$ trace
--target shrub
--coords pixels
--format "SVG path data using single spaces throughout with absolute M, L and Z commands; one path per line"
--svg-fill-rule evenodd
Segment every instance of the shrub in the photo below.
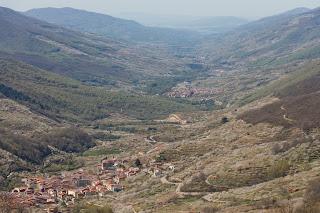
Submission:
M 284 142 L 281 146 L 279 143 L 274 145 L 272 148 L 272 153 L 275 154 L 282 153 L 287 151 L 296 146 L 297 146 L 297 143 L 293 142 L 292 143 L 286 142 Z
M 106 206 L 102 207 L 93 205 L 83 205 L 79 204 L 74 207 L 72 212 L 75 213 L 113 213 L 113 211 L 110 207 Z
M 109 207 L 102 207 L 92 206 L 90 207 L 83 212 L 87 213 L 113 213 L 112 209 Z
M 215 213 L 219 211 L 219 209 L 215 207 L 204 207 L 201 212 L 202 213 Z
M 281 160 L 276 162 L 270 167 L 268 171 L 268 175 L 270 179 L 273 179 L 286 176 L 288 172 L 289 171 L 291 166 L 288 161 L 289 160 L 283 159 Z
M 167 159 L 165 155 L 161 153 L 160 154 L 160 155 L 156 157 L 156 162 L 163 162 L 167 161 Z
M 304 199 L 306 203 L 315 203 L 320 201 L 320 178 L 318 178 L 318 179 L 311 181 L 307 187 L 305 194 Z
M 85 156 L 96 156 L 111 155 L 120 154 L 122 151 L 120 149 L 114 148 L 103 148 L 101 149 L 93 149 L 85 151 L 82 155 Z
M 221 120 L 221 123 L 224 124 L 229 122 L 229 119 L 227 117 L 223 117 Z
M 104 141 L 112 141 L 120 139 L 121 137 L 117 135 L 102 133 L 104 132 L 97 132 L 97 133 L 93 135 L 92 134 L 93 138 Z
M 75 158 L 68 156 L 68 158 L 64 159 L 60 159 L 60 161 L 55 162 L 51 162 L 43 167 L 40 171 L 44 173 L 54 172 L 65 171 L 69 171 L 74 170 L 80 168 L 84 166 L 84 162 L 80 160 L 76 160 Z
M 272 152 L 273 154 L 277 154 L 285 152 L 299 145 L 299 144 L 312 142 L 312 139 L 308 138 L 302 138 L 300 139 L 296 139 L 290 142 L 286 142 L 281 145 L 279 143 L 275 144 L 272 148 Z
M 142 163 L 141 163 L 140 159 L 136 159 L 134 163 L 135 168 L 136 167 L 140 167 L 138 168 L 142 167 Z
M 11 211 L 13 205 L 11 201 L 12 199 L 9 194 L 1 193 L 0 196 L 0 213 L 7 213 Z
M 7 193 L 4 193 L 0 192 L 0 213 L 24 213 L 26 212 L 24 208 L 21 204 L 14 202 L 14 200 L 11 194 Z
M 310 181 L 306 189 L 304 197 L 304 203 L 296 209 L 295 213 L 319 213 L 320 205 L 320 178 L 317 178 L 316 180 Z
M 275 213 L 294 213 L 294 208 L 292 202 L 289 201 L 286 205 L 280 206 Z
M 282 149 L 279 143 L 278 143 L 274 144 L 274 146 L 272 148 L 272 154 L 276 155 L 277 154 L 281 153 L 282 151 Z

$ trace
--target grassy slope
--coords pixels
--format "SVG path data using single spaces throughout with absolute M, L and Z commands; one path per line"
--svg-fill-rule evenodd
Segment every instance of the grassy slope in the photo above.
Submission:
M 319 70 L 320 62 L 318 61 L 314 62 L 312 62 L 307 64 L 302 67 L 301 67 L 293 73 L 284 77 L 265 86 L 259 89 L 258 89 L 241 99 L 238 104 L 243 105 L 254 101 L 266 96 L 278 93 L 280 91 L 295 85 L 297 83 L 304 80 L 309 78 L 319 73 Z
M 277 96 L 280 100 L 274 103 L 267 105 L 260 109 L 253 110 L 242 115 L 240 118 L 251 123 L 257 123 L 266 122 L 289 127 L 290 126 L 296 126 L 306 130 L 317 127 L 319 127 L 320 112 L 319 108 L 320 100 L 320 62 L 315 62 L 310 64 L 293 74 L 270 85 L 246 98 L 243 102 L 244 103 L 250 102 L 258 99 L 266 95 L 272 94 Z
M 270 66 L 275 66 L 301 60 L 316 58 L 320 58 L 319 50 L 320 48 L 318 44 L 319 38 L 319 34 L 318 21 L 320 12 L 319 8 L 314 10 L 308 11 L 304 10 L 295 12 L 293 11 L 259 20 L 239 28 L 219 39 L 213 38 L 209 38 L 203 42 L 203 48 L 210 56 L 215 61 L 226 61 L 234 63 L 242 63 L 246 62 L 251 68 Z
M 74 122 L 89 122 L 93 120 L 106 117 L 111 113 L 121 113 L 133 117 L 143 119 L 151 119 L 160 116 L 165 116 L 176 111 L 186 111 L 195 109 L 191 105 L 175 102 L 165 98 L 131 94 L 123 92 L 110 92 L 103 88 L 83 85 L 81 82 L 54 74 L 17 61 L 4 59 L 0 59 L 0 97 L 1 105 L 0 134 L 0 179 L 13 171 L 28 169 L 33 167 L 28 163 L 41 164 L 46 157 L 51 154 L 48 144 L 66 152 L 83 152 L 89 147 L 93 147 L 93 141 L 84 139 L 85 134 L 73 129 L 61 129 L 64 123 L 59 124 L 49 119 L 64 120 L 68 120 Z M 17 157 L 9 157 L 1 152 L 1 150 L 5 150 Z M 7 160 L 12 158 L 16 159 L 9 165 Z M 11 101 L 2 98 L 8 98 L 15 101 Z M 25 160 L 27 164 L 22 161 Z

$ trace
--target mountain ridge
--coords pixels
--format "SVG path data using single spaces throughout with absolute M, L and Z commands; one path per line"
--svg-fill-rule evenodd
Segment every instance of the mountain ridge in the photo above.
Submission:
M 244 25 L 223 36 L 214 38 L 206 37 L 207 40 L 204 40 L 202 46 L 210 59 L 221 61 L 228 61 L 231 63 L 245 63 L 255 66 L 259 66 L 283 64 L 303 59 L 303 57 L 317 58 L 320 56 L 317 50 L 320 46 L 316 44 L 319 39 L 318 28 L 318 21 L 320 13 L 318 9 L 296 9 L 278 15 L 265 18 Z M 209 53 L 210 50 L 217 50 Z
M 117 18 L 109 15 L 72 8 L 40 8 L 27 11 L 23 14 L 42 20 L 76 30 L 84 32 L 94 33 L 100 35 L 112 38 L 122 39 L 127 41 L 142 42 L 162 42 L 172 44 L 181 44 L 182 42 L 193 41 L 196 33 L 181 30 L 177 30 L 153 27 L 146 27 L 134 21 Z
M 56 25 L 52 24 L 30 17 L 9 9 L 2 8 L 0 14 L 0 42 L 1 52 L 0 54 L 8 58 L 19 60 L 32 65 L 52 72 L 70 77 L 88 84 L 116 88 L 131 88 L 135 86 L 134 82 L 147 81 L 152 81 L 156 78 L 162 77 L 164 74 L 174 76 L 191 71 L 184 62 L 175 57 L 166 46 L 145 44 L 130 44 L 127 42 L 95 35 L 90 35 L 72 30 Z

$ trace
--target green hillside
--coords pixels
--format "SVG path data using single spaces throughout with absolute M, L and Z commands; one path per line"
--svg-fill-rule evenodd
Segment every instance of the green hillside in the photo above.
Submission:
M 116 88 L 133 88 L 137 83 L 154 80 L 160 76 L 166 75 L 169 77 L 184 74 L 191 70 L 186 64 L 185 60 L 179 60 L 171 54 L 167 46 L 160 46 L 152 44 L 133 44 L 128 42 L 122 41 L 118 38 L 111 39 L 91 34 L 78 32 L 32 18 L 7 8 L 0 7 L 0 56 L 24 62 L 39 68 L 75 79 L 90 85 L 106 86 Z
M 44 114 L 52 118 L 60 119 L 83 120 L 92 120 L 106 118 L 112 113 L 121 113 L 140 119 L 154 118 L 168 114 L 177 111 L 184 111 L 193 109 L 191 105 L 178 103 L 168 99 L 155 96 L 155 97 L 118 92 L 108 91 L 103 88 L 86 86 L 77 81 L 67 78 L 59 76 L 23 63 L 1 59 L 0 62 L 0 92 L 7 97 L 30 107 L 36 111 Z

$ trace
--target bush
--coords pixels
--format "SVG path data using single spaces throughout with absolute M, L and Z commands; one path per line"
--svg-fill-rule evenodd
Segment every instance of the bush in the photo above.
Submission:
M 282 151 L 282 149 L 279 143 L 276 143 L 272 148 L 272 154 L 276 155 L 277 154 L 281 153 Z
M 68 158 L 64 159 L 60 159 L 59 161 L 55 162 L 51 162 L 43 167 L 40 171 L 44 173 L 64 171 L 69 171 L 74 170 L 80 168 L 84 166 L 84 162 L 79 160 L 77 160 L 71 156 L 72 157 L 68 156 Z
M 160 152 L 159 156 L 156 157 L 156 162 L 163 162 L 167 161 L 167 159 L 165 155 L 161 153 Z
M 134 166 L 137 167 L 141 168 L 143 166 L 140 160 L 141 159 L 136 159 L 134 163 Z
M 214 207 L 204 207 L 201 212 L 202 213 L 215 213 L 219 211 L 219 209 Z
M 92 134 L 93 138 L 103 141 L 112 141 L 117 140 L 121 138 L 121 136 L 111 134 L 107 134 L 102 132 L 99 132 L 97 133 L 93 135 Z
M 13 207 L 13 203 L 10 201 L 12 200 L 11 195 L 5 193 L 1 193 L 0 196 L 0 213 L 7 213 L 11 211 Z
M 84 155 L 82 156 L 96 156 L 111 155 L 120 154 L 122 151 L 116 148 L 103 148 L 101 149 L 94 149 L 88 150 L 82 154 Z
M 275 144 L 272 148 L 272 153 L 276 155 L 277 154 L 285 152 L 299 145 L 299 144 L 312 142 L 312 140 L 307 138 L 303 138 L 301 139 L 296 139 L 290 142 L 286 142 L 281 145 L 279 143 Z
M 227 117 L 223 117 L 221 120 L 221 123 L 224 124 L 229 122 L 229 119 Z
M 310 204 L 312 205 L 308 204 L 309 205 L 305 204 L 297 208 L 297 210 L 293 213 L 319 213 L 320 206 L 318 202 L 318 205 L 317 203 L 315 204 Z
M 300 206 L 297 207 L 295 211 L 292 210 L 293 208 L 288 205 L 288 206 L 281 207 L 276 213 L 319 213 L 320 205 L 320 178 L 317 179 L 310 182 L 309 183 L 306 189 L 304 197 L 304 203 Z M 292 211 L 283 211 L 285 210 L 290 210 Z
M 113 211 L 110 207 L 106 206 L 102 207 L 93 205 L 87 205 L 79 204 L 74 207 L 72 212 L 75 213 L 113 213 Z
M 92 206 L 90 207 L 83 212 L 87 213 L 113 213 L 112 209 L 109 207 L 102 207 Z
M 318 178 L 318 179 L 311 181 L 308 186 L 305 193 L 304 199 L 306 203 L 313 203 L 320 202 L 320 178 Z
M 21 204 L 17 203 L 15 203 L 13 198 L 11 194 L 7 193 L 4 193 L 0 192 L 0 213 L 24 213 L 26 212 L 24 208 Z
M 296 142 L 288 143 L 290 142 L 284 142 L 281 146 L 279 143 L 275 144 L 272 148 L 272 152 L 273 154 L 277 154 L 285 152 L 298 145 L 297 144 Z
M 286 176 L 288 172 L 289 171 L 291 166 L 288 161 L 289 160 L 283 159 L 281 160 L 276 162 L 270 167 L 268 171 L 268 175 L 271 180 L 277 178 Z

